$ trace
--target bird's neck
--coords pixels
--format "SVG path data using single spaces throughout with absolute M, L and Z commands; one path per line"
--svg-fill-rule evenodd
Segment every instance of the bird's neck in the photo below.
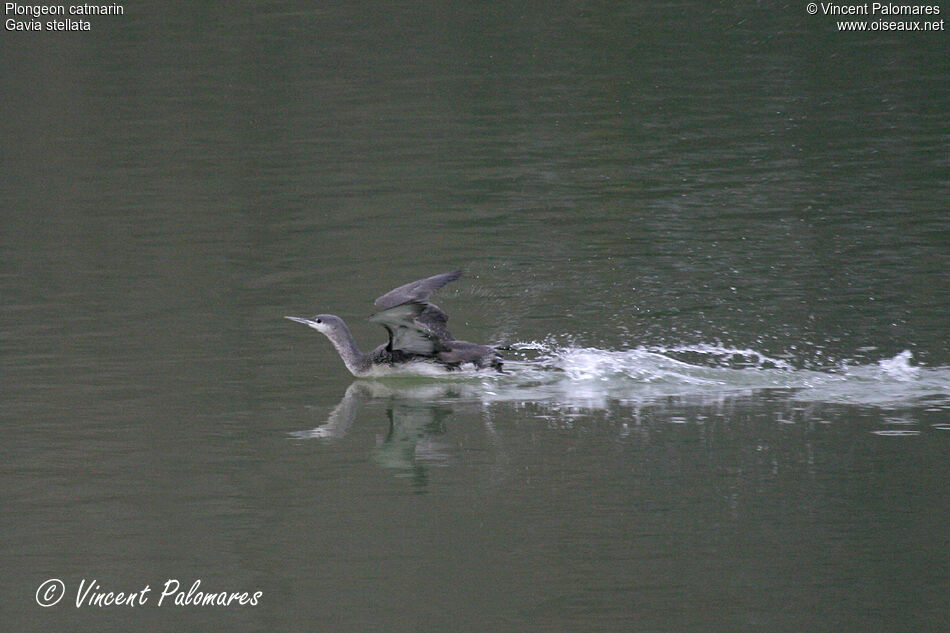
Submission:
M 342 323 L 342 328 L 328 337 L 348 369 L 355 376 L 362 376 L 367 374 L 372 366 L 372 360 L 370 356 L 363 354 L 358 347 L 347 326 Z

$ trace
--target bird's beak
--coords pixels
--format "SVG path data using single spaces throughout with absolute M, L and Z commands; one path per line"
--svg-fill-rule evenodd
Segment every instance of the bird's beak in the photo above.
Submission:
M 303 318 L 290 316 L 285 316 L 285 318 L 308 326 L 316 329 L 316 323 L 311 320 Z

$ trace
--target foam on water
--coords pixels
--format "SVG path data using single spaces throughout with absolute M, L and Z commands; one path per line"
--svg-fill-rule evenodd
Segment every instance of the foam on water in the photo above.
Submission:
M 667 396 L 718 397 L 767 390 L 787 390 L 790 398 L 801 401 L 881 406 L 924 404 L 941 407 L 950 405 L 950 367 L 922 367 L 913 365 L 910 350 L 872 364 L 843 364 L 827 370 L 795 368 L 787 361 L 750 349 L 733 348 L 719 344 L 639 347 L 625 350 L 609 350 L 544 342 L 526 342 L 512 345 L 503 375 L 471 369 L 449 372 L 424 364 L 406 366 L 387 378 L 425 378 L 454 383 L 457 390 L 465 391 L 466 384 L 484 400 L 552 401 L 577 408 L 604 408 L 610 401 L 631 402 Z
M 428 363 L 411 363 L 353 383 L 324 423 L 315 428 L 290 434 L 300 439 L 341 437 L 356 418 L 361 403 L 370 400 L 385 401 L 402 427 L 421 429 L 432 422 L 436 405 L 485 407 L 494 403 L 539 406 L 553 422 L 569 424 L 573 417 L 618 406 L 637 411 L 642 406 L 673 399 L 690 405 L 720 406 L 736 398 L 765 393 L 788 400 L 790 413 L 824 403 L 897 410 L 922 407 L 929 411 L 950 411 L 950 367 L 922 367 L 913 365 L 909 350 L 871 364 L 846 363 L 824 371 L 796 368 L 787 362 L 750 349 L 734 349 L 720 344 L 611 350 L 543 342 L 514 344 L 505 363 L 505 373 L 469 368 L 451 372 Z M 920 434 L 915 418 L 892 414 L 882 420 L 886 427 L 872 432 L 883 437 L 912 437 Z M 683 423 L 687 418 L 672 416 L 671 423 Z M 937 424 L 934 428 L 945 431 L 950 425 Z M 779 422 L 793 423 L 786 415 Z

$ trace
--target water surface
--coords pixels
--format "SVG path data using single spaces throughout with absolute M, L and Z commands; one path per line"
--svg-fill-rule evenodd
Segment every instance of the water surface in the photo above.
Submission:
M 450 7 L 241 3 L 211 7 L 140 2 L 86 34 L 3 34 L 0 266 L 0 488 L 2 492 L 0 614 L 9 630 L 658 631 L 938 630 L 947 621 L 950 448 L 950 164 L 950 60 L 945 33 L 844 33 L 798 6 L 668 3 L 454 4 Z M 468 273 L 436 296 L 460 339 L 511 344 L 507 374 L 409 372 L 382 380 L 353 381 L 325 339 L 282 316 L 338 313 L 366 349 L 383 341 L 384 331 L 367 321 L 375 297 L 404 282 L 459 267 Z M 156 606 L 160 588 L 170 577 L 212 591 L 262 591 L 258 607 Z M 141 607 L 74 607 L 75 589 L 83 578 L 120 592 L 152 586 L 152 603 Z M 67 598 L 47 610 L 35 604 L 36 589 L 50 577 L 64 580 Z

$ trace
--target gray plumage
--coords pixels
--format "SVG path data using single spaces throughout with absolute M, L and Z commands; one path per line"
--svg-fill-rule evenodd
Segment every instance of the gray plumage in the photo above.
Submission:
M 491 367 L 501 371 L 502 359 L 497 348 L 453 339 L 447 328 L 448 317 L 439 307 L 428 301 L 431 294 L 462 275 L 461 269 L 408 283 L 375 299 L 375 305 L 382 309 L 368 319 L 383 326 L 389 334 L 389 342 L 379 346 L 369 354 L 362 354 L 344 321 L 337 316 L 322 314 L 310 319 L 291 317 L 286 318 L 309 326 L 325 334 L 337 350 L 349 371 L 357 377 L 371 375 L 375 367 L 396 365 L 419 360 L 434 362 L 452 370 L 470 362 L 477 368 Z
M 412 302 L 419 303 L 427 303 L 430 295 L 439 289 L 462 276 L 463 270 L 457 270 L 452 272 L 439 274 L 403 285 L 377 298 L 374 303 L 379 309 L 386 310 L 404 304 Z

